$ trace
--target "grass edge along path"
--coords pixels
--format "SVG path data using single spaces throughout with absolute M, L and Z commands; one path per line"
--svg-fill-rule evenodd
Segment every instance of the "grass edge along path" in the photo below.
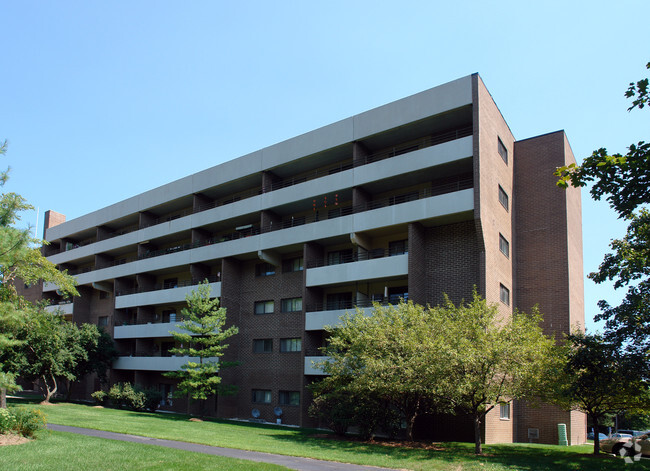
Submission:
M 411 448 L 386 446 L 381 444 L 333 439 L 331 435 L 320 431 L 254 423 L 217 420 L 207 420 L 203 422 L 189 422 L 188 416 L 172 414 L 153 414 L 114 409 L 104 409 L 81 405 L 63 403 L 52 406 L 27 405 L 29 407 L 41 407 L 52 423 L 172 440 L 179 440 L 208 445 L 350 463 L 391 468 L 421 470 L 510 470 L 514 469 L 523 470 L 585 469 L 606 471 L 626 468 L 623 460 L 607 456 L 593 457 L 589 446 L 566 447 L 543 445 L 511 444 L 486 446 L 484 456 L 477 457 L 473 455 L 473 443 L 445 443 L 425 448 Z M 650 462 L 635 463 L 635 470 L 650 469 Z
M 63 432 L 41 432 L 36 440 L 30 440 L 27 444 L 6 446 L 0 449 L 0 467 L 14 471 L 50 471 L 57 469 L 120 471 L 131 469 L 190 471 L 210 470 L 255 471 L 286 471 L 288 468 L 272 464 L 255 462 L 233 458 L 203 454 L 151 445 L 115 441 Z

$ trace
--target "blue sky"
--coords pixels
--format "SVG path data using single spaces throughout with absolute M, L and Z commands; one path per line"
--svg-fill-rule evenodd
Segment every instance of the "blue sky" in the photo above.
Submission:
M 0 0 L 1 18 L 0 139 L 9 139 L 9 150 L 4 163 L 12 166 L 11 179 L 4 190 L 18 192 L 39 209 L 38 236 L 41 232 L 43 210 L 54 209 L 70 219 L 195 172 L 349 116 L 478 71 L 518 140 L 564 128 L 578 160 L 600 147 L 622 152 L 630 144 L 649 137 L 650 112 L 627 112 L 628 103 L 623 95 L 629 82 L 648 76 L 645 65 L 650 59 L 648 31 L 639 19 L 649 17 L 650 1 L 634 1 L 453 1 L 227 1 L 19 1 Z M 611 239 L 623 235 L 625 227 L 604 202 L 595 203 L 583 192 L 583 214 L 585 274 L 596 269 Z M 585 280 L 587 328 L 598 328 L 591 321 L 601 297 L 617 304 L 622 294 Z M 37 211 L 25 214 L 22 223 L 36 225 Z

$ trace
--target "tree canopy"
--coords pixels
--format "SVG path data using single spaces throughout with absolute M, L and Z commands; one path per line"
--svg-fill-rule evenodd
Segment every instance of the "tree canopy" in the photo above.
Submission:
M 40 247 L 44 242 L 32 237 L 29 228 L 17 229 L 16 224 L 20 222 L 21 212 L 32 209 L 22 196 L 15 193 L 1 193 L 0 198 L 0 355 L 8 348 L 12 348 L 20 343 L 16 336 L 20 328 L 26 324 L 29 315 L 33 310 L 33 305 L 17 294 L 16 283 L 34 284 L 40 281 L 54 282 L 62 292 L 68 295 L 76 295 L 75 279 L 58 269 L 41 254 Z M 0 362 L 0 408 L 5 406 L 5 393 L 7 389 L 16 390 L 15 374 L 7 371 Z M 5 171 L 0 171 L 0 187 L 4 187 L 9 177 L 9 168 Z M 0 145 L 0 155 L 5 155 L 7 148 L 7 142 L 3 141 Z
M 550 382 L 549 399 L 565 409 L 571 409 L 584 412 L 591 418 L 595 431 L 594 454 L 598 454 L 600 447 L 598 436 L 598 427 L 605 415 L 625 411 L 631 414 L 646 410 L 650 404 L 650 396 L 647 384 L 634 357 L 623 353 L 617 345 L 607 341 L 600 335 L 587 335 L 580 333 L 567 336 L 558 370 L 554 372 L 554 381 Z
M 324 352 L 331 360 L 322 363 L 322 369 L 329 375 L 315 390 L 317 400 L 320 394 L 331 394 L 342 389 L 354 397 L 370 396 L 384 401 L 406 418 L 408 438 L 413 438 L 413 426 L 418 414 L 429 412 L 463 412 L 472 416 L 474 421 L 476 453 L 482 453 L 480 428 L 487 415 L 496 405 L 536 394 L 555 342 L 543 334 L 540 326 L 541 316 L 535 311 L 530 314 L 517 312 L 507 319 L 501 316 L 496 305 L 491 305 L 475 293 L 472 300 L 455 305 L 447 298 L 443 306 L 425 307 L 409 302 L 386 306 L 375 305 L 371 317 L 360 312 L 344 315 L 341 326 L 329 327 L 330 341 Z
M 650 143 L 641 141 L 629 146 L 626 155 L 618 153 L 611 154 L 603 148 L 596 150 L 578 166 L 574 164 L 558 169 L 556 173 L 560 178 L 558 185 L 562 187 L 591 185 L 590 193 L 594 199 L 599 200 L 604 197 L 620 217 L 629 221 L 625 236 L 621 239 L 613 240 L 610 245 L 612 252 L 606 255 L 598 270 L 588 275 L 597 283 L 601 283 L 607 280 L 614 281 L 615 289 L 627 288 L 627 294 L 619 306 L 611 306 L 605 299 L 598 302 L 602 312 L 595 319 L 606 321 L 605 339 L 626 346 L 628 353 L 636 356 L 640 368 L 646 368 L 646 375 L 650 375 L 650 364 L 648 357 L 650 350 L 650 212 L 647 205 L 650 201 Z M 627 111 L 644 108 L 648 103 L 648 78 L 630 84 L 625 96 L 633 100 Z M 650 70 L 650 62 L 645 66 Z

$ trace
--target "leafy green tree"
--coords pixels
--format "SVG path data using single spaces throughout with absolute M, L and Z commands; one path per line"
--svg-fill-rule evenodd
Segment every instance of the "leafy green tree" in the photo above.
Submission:
M 107 383 L 106 371 L 111 367 L 113 360 L 118 356 L 112 338 L 104 331 L 93 324 L 84 323 L 78 326 L 78 340 L 71 337 L 68 339 L 76 342 L 68 347 L 73 351 L 74 357 L 74 365 L 71 371 L 71 379 L 68 380 L 67 397 L 68 401 L 72 392 L 72 381 L 78 381 L 90 374 L 96 373 L 101 383 Z
M 487 414 L 497 405 L 511 400 L 535 395 L 542 384 L 541 373 L 551 361 L 554 341 L 543 335 L 540 325 L 541 317 L 536 311 L 530 314 L 518 313 L 507 319 L 499 315 L 497 306 L 488 304 L 475 293 L 473 301 L 456 306 L 447 299 L 445 305 L 432 308 L 427 308 L 408 302 L 393 306 L 375 306 L 371 317 L 359 312 L 343 316 L 341 326 L 327 329 L 331 339 L 324 352 L 331 358 L 320 366 L 328 376 L 318 388 L 330 395 L 342 391 L 356 398 L 372 397 L 385 402 L 391 408 L 400 412 L 406 420 L 409 439 L 413 439 L 413 427 L 419 414 L 426 412 L 463 412 L 474 417 L 476 453 L 481 453 L 481 426 Z
M 177 392 L 181 394 L 187 394 L 192 400 L 205 400 L 211 395 L 217 393 L 226 394 L 235 392 L 232 388 L 221 384 L 220 369 L 234 364 L 219 361 L 228 345 L 224 343 L 228 338 L 238 333 L 237 326 L 231 326 L 225 329 L 226 319 L 226 309 L 219 306 L 219 300 L 211 297 L 210 284 L 206 281 L 199 284 L 196 289 L 186 296 L 187 307 L 182 309 L 181 314 L 184 320 L 177 325 L 178 329 L 170 332 L 180 347 L 170 349 L 171 353 L 182 356 L 198 357 L 198 362 L 190 361 L 182 367 L 181 371 L 166 373 L 166 376 L 178 379 Z
M 470 303 L 461 303 L 457 306 L 447 299 L 445 305 L 437 308 L 445 321 L 435 327 L 444 339 L 445 375 L 439 378 L 452 407 L 472 416 L 474 424 L 475 454 L 482 454 L 481 427 L 487 414 L 498 405 L 509 402 L 514 399 L 535 398 L 543 384 L 543 373 L 554 361 L 554 341 L 543 334 L 541 326 L 542 318 L 535 307 L 530 314 L 516 311 L 510 318 L 503 318 L 496 305 L 488 303 L 475 293 Z M 437 380 L 432 376 L 431 381 Z
M 587 335 L 579 333 L 568 336 L 566 345 L 562 348 L 564 360 L 553 381 L 550 382 L 549 399 L 565 409 L 572 409 L 584 412 L 591 418 L 595 430 L 594 447 L 594 455 L 600 452 L 600 443 L 598 435 L 598 428 L 605 416 L 625 411 L 632 413 L 647 410 L 650 400 L 647 382 L 643 378 L 638 365 L 633 356 L 627 355 L 615 344 L 607 341 L 600 335 Z
M 606 339 L 626 346 L 628 352 L 636 356 L 640 367 L 648 367 L 650 347 L 650 213 L 647 206 L 650 201 L 650 143 L 641 141 L 629 146 L 625 156 L 619 153 L 611 154 L 604 148 L 596 150 L 578 166 L 574 164 L 557 169 L 556 175 L 560 177 L 558 185 L 562 187 L 572 186 L 579 187 L 592 184 L 590 192 L 595 201 L 604 197 L 615 211 L 629 222 L 626 234 L 623 238 L 611 242 L 612 253 L 607 254 L 597 271 L 588 276 L 598 284 L 608 280 L 614 281 L 615 288 L 627 288 L 626 296 L 619 306 L 612 306 L 602 299 L 599 303 L 602 312 L 596 316 L 596 320 L 606 320 Z M 624 96 L 634 99 L 628 111 L 644 108 L 648 103 L 648 77 L 630 85 Z M 650 367 L 645 373 L 650 376 Z M 650 70 L 650 62 L 646 67 Z
M 75 380 L 73 372 L 78 358 L 86 355 L 81 350 L 79 341 L 80 337 L 79 330 L 76 325 L 63 319 L 59 316 L 43 310 L 33 308 L 26 320 L 17 333 L 17 339 L 21 342 L 4 354 L 5 363 L 15 372 L 28 381 L 38 381 L 45 398 L 43 402 L 47 404 L 53 395 L 57 394 L 59 377 L 70 380 Z
M 75 279 L 64 272 L 57 270 L 56 266 L 43 257 L 39 248 L 44 242 L 31 237 L 29 228 L 21 229 L 14 226 L 20 221 L 20 212 L 33 208 L 17 193 L 1 193 L 0 198 L 0 355 L 5 351 L 18 345 L 16 334 L 26 321 L 27 317 L 33 306 L 17 294 L 16 283 L 32 284 L 43 281 L 56 283 L 63 292 L 69 295 L 76 295 Z M 0 362 L 0 407 L 6 407 L 6 390 L 16 390 L 15 374 L 9 371 Z M 4 187 L 9 177 L 9 168 L 5 171 L 0 171 L 0 187 Z M 0 155 L 6 154 L 7 144 L 5 140 L 0 146 Z
M 324 352 L 331 360 L 320 364 L 327 376 L 318 388 L 331 395 L 342 389 L 348 396 L 361 398 L 373 397 L 386 402 L 399 411 L 406 420 L 408 437 L 412 440 L 415 420 L 427 405 L 444 396 L 439 379 L 445 375 L 444 338 L 437 334 L 436 326 L 443 320 L 438 317 L 439 312 L 410 302 L 387 306 L 375 305 L 371 316 L 365 316 L 362 311 L 347 314 L 341 318 L 341 326 L 326 327 L 331 339 Z

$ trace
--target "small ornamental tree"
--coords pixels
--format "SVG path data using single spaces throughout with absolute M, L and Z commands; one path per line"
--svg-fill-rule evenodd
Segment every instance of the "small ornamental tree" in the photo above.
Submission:
M 219 300 L 211 297 L 211 289 L 209 284 L 206 280 L 186 296 L 187 307 L 182 309 L 181 314 L 184 320 L 177 325 L 179 330 L 169 332 L 180 346 L 169 350 L 172 354 L 198 358 L 198 362 L 194 361 L 189 361 L 178 371 L 166 373 L 166 376 L 178 379 L 177 394 L 187 395 L 194 400 L 205 400 L 211 395 L 216 393 L 229 394 L 234 392 L 232 385 L 228 387 L 221 384 L 220 369 L 229 366 L 234 366 L 233 362 L 220 362 L 219 358 L 223 356 L 228 344 L 224 343 L 228 338 L 238 333 L 237 326 L 231 326 L 224 330 L 226 319 L 226 309 L 219 306 Z
M 481 428 L 487 414 L 498 405 L 509 402 L 513 399 L 532 398 L 540 391 L 543 379 L 542 373 L 554 362 L 554 341 L 543 334 L 541 326 L 542 318 L 536 307 L 528 314 L 516 311 L 506 319 L 499 314 L 497 305 L 489 304 L 475 293 L 470 303 L 462 303 L 457 306 L 447 299 L 444 306 L 436 308 L 446 320 L 436 327 L 444 340 L 446 373 L 439 380 L 453 408 L 473 416 L 476 454 L 482 453 Z
M 624 410 L 631 413 L 648 411 L 650 406 L 650 397 L 648 383 L 644 378 L 634 355 L 627 354 L 615 344 L 607 341 L 600 335 L 587 335 L 579 333 L 568 336 L 563 354 L 564 360 L 561 367 L 555 374 L 555 380 L 550 382 L 550 399 L 563 408 L 582 411 L 590 417 L 594 426 L 594 454 L 599 454 L 600 447 L 598 427 L 605 415 L 612 413 L 619 413 Z

